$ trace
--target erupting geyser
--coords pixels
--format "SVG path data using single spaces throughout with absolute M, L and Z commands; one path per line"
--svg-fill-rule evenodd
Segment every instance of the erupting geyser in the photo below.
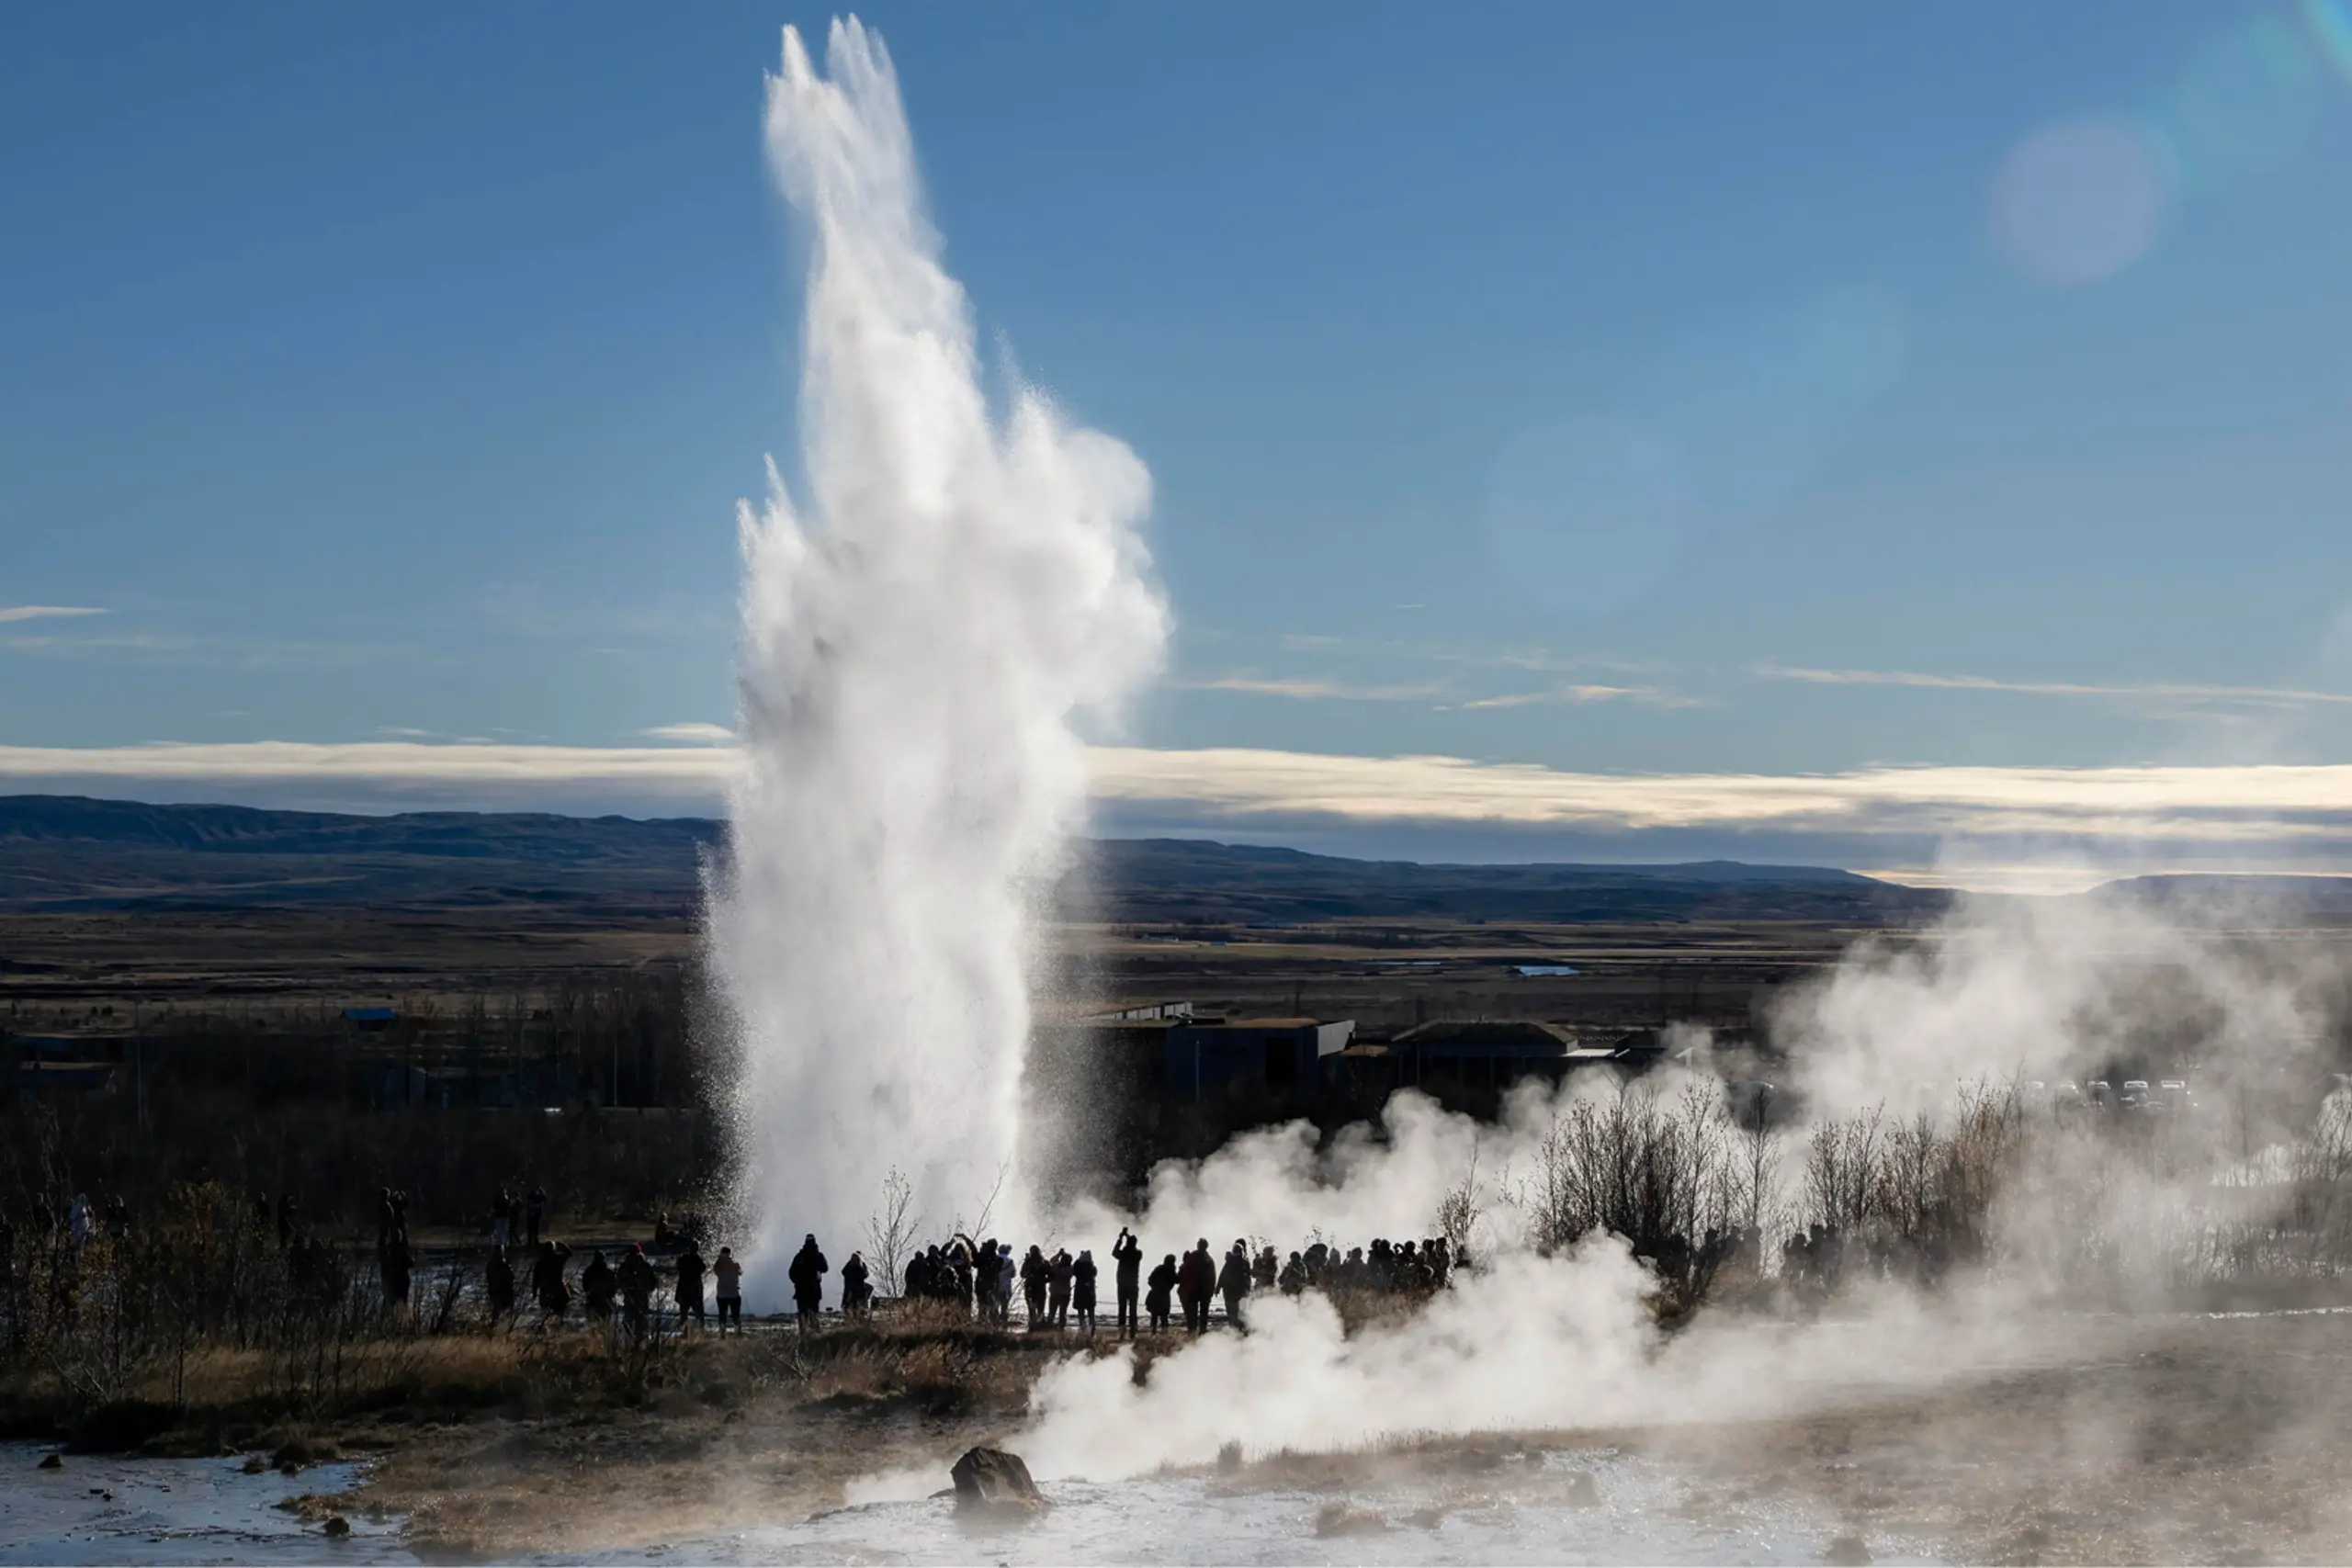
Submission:
M 775 1302 L 788 1255 L 805 1229 L 846 1252 L 893 1166 L 904 1171 L 933 1229 L 977 1217 L 994 1191 L 998 1223 L 1018 1218 L 1017 1107 L 1039 898 L 1084 807 L 1087 764 L 1074 717 L 1110 710 L 1159 666 L 1169 624 L 1137 529 L 1148 505 L 1148 473 L 1119 441 L 1063 423 L 1042 396 L 1022 389 L 1001 412 L 989 406 L 967 296 L 941 266 L 894 73 L 880 40 L 854 19 L 832 24 L 822 77 L 793 28 L 768 89 L 765 134 L 773 166 L 809 239 L 799 426 L 805 481 L 795 498 L 774 470 L 765 511 L 741 511 L 745 574 L 740 694 L 744 766 L 730 799 L 732 862 L 712 890 L 711 950 L 741 1035 L 736 1102 L 752 1297 Z

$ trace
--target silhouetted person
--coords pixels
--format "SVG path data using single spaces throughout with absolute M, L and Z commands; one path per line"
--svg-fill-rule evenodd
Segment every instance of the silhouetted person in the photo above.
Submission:
M 534 1184 L 526 1201 L 525 1209 L 526 1244 L 536 1248 L 539 1241 L 539 1234 L 548 1201 L 544 1188 Z
M 1304 1292 L 1307 1280 L 1306 1267 L 1300 1252 L 1293 1251 L 1278 1272 L 1276 1285 L 1283 1295 L 1295 1297 Z
M 392 1201 L 391 1190 L 388 1187 L 379 1188 L 377 1246 L 380 1248 L 388 1245 L 398 1228 Z
M 819 1326 L 823 1277 L 831 1270 L 813 1233 L 806 1235 L 803 1246 L 789 1265 L 788 1275 L 794 1290 L 800 1330 L 804 1336 Z
M 1050 1270 L 1039 1247 L 1032 1244 L 1019 1269 L 1030 1331 L 1035 1332 L 1044 1327 Z
M 961 1318 L 968 1321 L 972 1314 L 978 1288 L 975 1259 L 978 1249 L 969 1237 L 959 1235 L 951 1243 L 945 1254 L 953 1284 L 952 1298 L 958 1305 Z
M 1066 1329 L 1073 1280 L 1074 1261 L 1065 1247 L 1059 1249 L 1048 1261 L 1048 1321 L 1057 1331 Z
M 406 1306 L 409 1298 L 413 1257 L 405 1238 L 395 1237 L 379 1250 L 379 1279 L 383 1302 L 388 1306 Z
M 715 1281 L 719 1333 L 723 1336 L 729 1324 L 732 1321 L 740 1337 L 741 1331 L 741 1266 L 727 1247 L 721 1247 L 712 1269 Z
M 582 1272 L 580 1280 L 585 1314 L 592 1322 L 609 1322 L 613 1313 L 617 1287 L 617 1277 L 600 1249 L 593 1252 L 590 1260 Z
M 1253 1292 L 1270 1292 L 1277 1288 L 1279 1274 L 1279 1261 L 1274 1248 L 1270 1244 L 1256 1255 L 1251 1265 L 1251 1288 Z
M 513 1313 L 514 1306 L 516 1283 L 514 1269 L 503 1249 L 494 1247 L 490 1250 L 485 1266 L 485 1296 L 490 1315 L 493 1322 Z
M 1071 1265 L 1071 1303 L 1083 1331 L 1091 1338 L 1096 1330 L 1096 1285 L 1098 1269 L 1090 1251 L 1082 1249 Z
M 625 1324 L 633 1335 L 641 1335 L 648 1329 L 651 1293 L 657 1282 L 657 1276 L 640 1244 L 633 1244 L 617 1269 L 617 1280 L 623 1305 Z
M 1217 1280 L 1217 1286 L 1223 1296 L 1228 1321 L 1237 1330 L 1245 1327 L 1241 1304 L 1251 1288 L 1251 1258 L 1244 1241 L 1237 1240 L 1226 1257 Z
M 682 1332 L 689 1316 L 699 1325 L 707 1326 L 704 1303 L 706 1263 L 690 1241 L 675 1260 L 675 1292 Z
M 1136 1312 L 1142 1252 L 1139 1240 L 1123 1226 L 1112 1249 L 1115 1270 L 1117 1328 L 1123 1335 L 1133 1336 L 1138 1329 Z
M 1205 1330 L 1210 1303 L 1215 1293 L 1216 1268 L 1204 1238 L 1200 1238 L 1194 1248 L 1187 1252 L 1180 1268 L 1177 1286 L 1179 1300 L 1184 1313 L 1188 1332 L 1196 1335 Z
M 974 1265 L 975 1300 L 979 1321 L 986 1326 L 999 1326 L 1001 1318 L 998 1289 L 1001 1273 L 997 1239 L 990 1237 L 981 1242 Z
M 1156 1331 L 1167 1330 L 1170 1321 L 1171 1293 L 1180 1282 L 1180 1272 L 1176 1255 L 1164 1256 L 1163 1262 L 1153 1269 L 1148 1278 L 1148 1291 L 1144 1299 L 1144 1306 L 1149 1317 L 1149 1326 Z
M 568 1247 L 549 1241 L 540 1243 L 533 1262 L 532 1282 L 535 1296 L 544 1314 L 560 1320 L 568 1310 L 571 1292 L 564 1275 L 571 1250 Z
M 278 1243 L 282 1250 L 290 1247 L 299 1223 L 300 1201 L 290 1194 L 282 1194 L 277 1201 L 277 1224 Z
M 863 1322 L 868 1317 L 873 1292 L 869 1269 L 859 1252 L 854 1251 L 841 1269 L 842 1310 L 845 1315 Z
M 998 1247 L 996 1260 L 996 1292 L 1000 1329 L 1009 1330 L 1012 1298 L 1019 1277 L 1019 1267 L 1014 1258 L 1012 1245 L 1005 1242 Z

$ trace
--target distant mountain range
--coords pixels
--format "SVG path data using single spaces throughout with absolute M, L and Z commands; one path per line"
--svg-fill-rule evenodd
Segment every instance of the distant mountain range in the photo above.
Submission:
M 1361 861 L 1284 849 L 1178 840 L 1111 840 L 1093 845 L 1091 875 L 1107 918 L 1123 920 L 1304 921 L 1343 916 L 1577 922 L 1789 919 L 1868 925 L 1904 924 L 1939 913 L 1949 904 L 1947 894 L 1892 885 L 1837 869 L 1718 862 L 1650 865 L 1536 864 L 1464 865 Z
M 74 796 L 0 795 L 0 909 L 70 911 L 266 907 L 566 910 L 581 914 L 683 915 L 698 905 L 704 861 L 725 852 L 725 824 L 712 820 L 432 812 L 376 817 L 206 806 L 166 806 Z M 1916 924 L 1944 910 L 1950 896 L 1833 869 L 1714 862 L 1664 865 L 1522 864 L 1456 865 L 1361 861 L 1275 848 L 1166 839 L 1095 840 L 1087 858 L 1087 908 L 1099 918 L 1132 922 L 1288 923 L 1349 916 L 1574 922 L 1785 919 L 1865 926 Z M 2111 884 L 2098 895 L 2168 907 L 2241 895 L 2247 903 L 2288 901 L 2309 913 L 2352 911 L 2352 879 L 2157 877 Z
M 206 806 L 167 806 L 72 796 L 0 796 L 0 908 L 71 910 L 279 906 L 414 908 L 575 907 L 609 912 L 660 914 L 690 909 L 698 898 L 700 857 L 723 843 L 724 824 L 698 819 L 578 818 L 547 814 L 413 813 L 376 817 Z

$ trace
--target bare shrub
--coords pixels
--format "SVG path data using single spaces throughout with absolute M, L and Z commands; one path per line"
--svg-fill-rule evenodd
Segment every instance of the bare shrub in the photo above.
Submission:
M 864 1229 L 870 1263 L 880 1274 L 885 1296 L 899 1297 L 901 1293 L 903 1266 L 914 1252 L 924 1221 L 913 1209 L 914 1191 L 912 1184 L 896 1166 L 884 1176 L 879 1212 L 869 1217 Z

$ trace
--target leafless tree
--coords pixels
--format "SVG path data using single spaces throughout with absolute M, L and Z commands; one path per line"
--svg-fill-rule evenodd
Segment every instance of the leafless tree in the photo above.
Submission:
M 864 1234 L 872 1262 L 880 1274 L 886 1293 L 895 1298 L 900 1294 L 902 1265 L 911 1257 L 923 1220 L 913 1209 L 914 1189 L 903 1173 L 894 1166 L 883 1179 L 880 1211 L 866 1221 Z

